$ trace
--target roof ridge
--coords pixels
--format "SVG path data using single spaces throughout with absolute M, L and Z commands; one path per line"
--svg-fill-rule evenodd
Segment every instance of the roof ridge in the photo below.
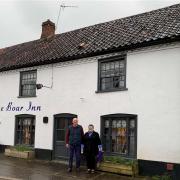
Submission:
M 109 23 L 115 22 L 115 21 L 127 19 L 132 17 L 136 17 L 142 15 L 148 14 L 149 13 L 154 12 L 168 8 L 168 9 L 173 7 L 176 6 L 180 6 L 180 3 L 176 4 L 173 5 L 169 6 L 168 6 L 161 8 L 160 8 L 153 10 L 141 13 L 139 13 L 137 14 L 124 17 L 115 19 L 108 21 L 103 22 L 91 25 L 80 28 L 75 29 L 61 33 L 57 34 L 54 35 L 55 38 L 59 36 L 64 35 L 64 34 L 78 31 L 88 28 L 97 26 Z M 15 46 L 19 46 L 25 44 L 37 41 L 39 41 L 42 39 L 37 39 L 29 41 L 28 41 L 21 43 L 20 43 L 13 45 L 1 48 L 4 49 L 11 48 Z
M 179 41 L 180 37 L 180 4 L 177 4 L 163 8 L 122 18 L 85 27 L 70 31 L 55 35 L 53 37 L 34 40 L 7 47 L 0 50 L 0 72 L 7 70 L 33 66 L 58 62 L 63 62 L 68 60 L 72 60 L 106 53 L 123 51 L 125 50 L 157 44 L 170 42 Z M 80 46 L 84 41 L 85 45 L 82 49 Z
M 129 18 L 138 16 L 146 14 L 153 12 L 154 12 L 168 8 L 166 9 L 168 9 L 178 5 L 179 7 L 180 5 L 180 3 L 176 4 L 170 6 L 167 6 L 165 7 L 152 10 L 141 13 L 140 13 L 133 15 L 127 16 L 120 18 L 115 19 L 108 21 L 102 22 L 87 26 L 80 28 L 75 29 L 61 33 L 57 34 L 54 35 L 56 36 L 61 35 L 72 32 L 81 30 L 86 28 L 93 27 L 99 25 L 101 25 L 113 22 L 114 21 L 122 20 L 127 19 Z

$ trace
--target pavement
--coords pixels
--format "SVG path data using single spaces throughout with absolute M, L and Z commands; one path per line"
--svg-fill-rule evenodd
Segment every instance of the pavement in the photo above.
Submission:
M 16 158 L 6 157 L 2 154 L 0 154 L 0 180 L 76 180 L 87 180 L 85 179 L 94 180 L 143 180 L 147 179 L 142 177 L 136 178 L 126 176 L 122 176 L 115 174 L 108 173 L 102 172 L 99 171 L 94 174 L 88 174 L 87 175 L 86 170 L 83 166 L 80 171 L 80 172 L 73 171 L 72 173 L 68 173 L 67 170 L 67 165 L 60 163 L 48 161 L 32 160 L 27 160 Z

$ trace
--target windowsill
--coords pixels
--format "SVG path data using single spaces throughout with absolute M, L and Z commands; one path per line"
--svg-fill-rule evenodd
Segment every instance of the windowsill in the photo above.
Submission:
M 34 98 L 38 96 L 36 96 L 19 96 L 16 98 Z
M 127 88 L 121 88 L 123 89 L 118 89 L 104 90 L 100 90 L 94 91 L 97 93 L 103 93 L 112 92 L 123 91 L 127 91 L 129 89 Z

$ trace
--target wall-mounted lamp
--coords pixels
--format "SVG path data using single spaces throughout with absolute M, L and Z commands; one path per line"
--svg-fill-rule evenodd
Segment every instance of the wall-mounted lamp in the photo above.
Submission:
M 47 86 L 45 86 L 42 84 L 36 84 L 36 88 L 38 89 L 42 89 L 43 87 L 48 88 L 50 88 L 51 90 L 52 86 L 51 87 Z
M 44 117 L 43 118 L 43 123 L 47 124 L 48 123 L 48 119 L 50 119 L 46 116 Z

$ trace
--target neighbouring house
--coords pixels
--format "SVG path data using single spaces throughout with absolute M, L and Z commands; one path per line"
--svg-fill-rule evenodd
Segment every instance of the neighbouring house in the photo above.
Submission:
M 60 34 L 55 34 L 55 24 L 49 20 L 42 24 L 42 33 L 40 39 L 0 49 L 0 148 L 2 152 L 7 145 L 16 145 L 21 144 L 34 147 L 37 158 L 49 160 L 67 158 L 67 150 L 65 146 L 65 132 L 73 117 L 78 117 L 80 123 L 86 132 L 88 124 L 94 124 L 96 129 L 101 135 L 103 147 L 106 155 L 115 155 L 138 159 L 141 174 L 160 174 L 170 170 L 178 176 L 180 171 L 180 3 L 168 7 L 87 27 Z

